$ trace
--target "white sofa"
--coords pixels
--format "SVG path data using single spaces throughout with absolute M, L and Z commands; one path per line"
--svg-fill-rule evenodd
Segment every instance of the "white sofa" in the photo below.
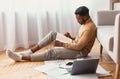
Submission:
M 114 79 L 118 79 L 118 75 L 120 70 L 119 71 L 120 67 L 120 11 L 114 11 L 116 10 L 112 11 L 113 10 L 109 11 L 98 11 L 97 16 L 97 38 L 101 45 L 100 48 L 100 53 L 102 57 L 102 49 L 104 48 L 107 52 L 111 58 L 112 58 L 116 65 L 115 76 L 114 74 Z

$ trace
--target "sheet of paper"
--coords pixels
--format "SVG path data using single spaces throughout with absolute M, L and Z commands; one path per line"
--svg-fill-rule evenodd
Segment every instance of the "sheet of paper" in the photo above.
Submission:
M 98 77 L 112 76 L 111 75 L 111 74 L 102 67 L 99 65 L 98 66 L 96 73 L 97 74 L 88 74 L 76 75 L 74 76 L 69 74 L 71 73 L 68 73 L 68 72 L 65 68 L 68 68 L 68 66 L 66 67 L 65 63 L 66 64 L 68 62 L 72 62 L 75 60 L 71 60 L 68 59 L 64 60 L 55 60 L 45 61 L 45 65 L 40 66 L 35 68 L 37 70 L 41 72 L 43 72 L 47 74 L 48 75 L 49 75 L 47 79 L 51 78 L 49 77 L 52 76 L 56 77 L 51 79 L 98 79 Z
M 62 66 L 66 67 L 63 65 L 69 62 L 73 62 L 75 59 L 67 59 L 65 60 L 55 60 L 45 61 L 45 64 L 49 64 L 49 63 L 53 64 L 54 63 L 61 66 L 62 68 Z M 97 76 L 100 77 L 113 76 L 109 73 L 111 72 L 106 71 L 104 68 L 99 65 L 98 66 L 98 67 L 96 71 Z M 83 59 L 84 61 L 84 58 L 81 58 L 82 61 Z M 77 60 L 81 60 L 80 59 L 78 59 Z M 88 58 L 90 58 L 89 56 Z
M 96 73 L 98 76 L 99 77 L 101 77 L 112 76 L 110 73 L 111 72 L 106 71 L 104 68 L 99 65 L 98 66 Z
M 63 69 L 58 66 L 59 65 L 53 64 L 48 64 L 38 67 L 35 68 L 35 69 L 41 72 L 43 72 L 47 74 L 48 75 L 56 77 L 54 78 L 57 79 L 98 79 L 97 75 L 95 74 L 89 74 L 79 75 L 75 75 L 73 76 L 69 74 L 71 73 L 68 73 L 66 69 Z

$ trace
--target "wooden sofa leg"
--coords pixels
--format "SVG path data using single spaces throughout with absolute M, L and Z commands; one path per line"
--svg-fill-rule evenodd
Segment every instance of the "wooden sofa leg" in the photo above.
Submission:
M 100 57 L 102 57 L 103 46 L 100 44 Z
M 114 75 L 114 79 L 119 79 L 119 74 L 120 64 L 116 64 L 115 74 Z

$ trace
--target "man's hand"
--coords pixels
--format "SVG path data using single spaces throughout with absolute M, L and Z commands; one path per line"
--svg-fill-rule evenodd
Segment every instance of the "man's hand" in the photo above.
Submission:
M 67 32 L 63 35 L 69 38 L 71 38 L 71 36 L 69 32 Z
M 55 40 L 54 42 L 54 46 L 63 47 L 63 42 L 57 41 L 59 40 Z
M 75 37 L 72 37 L 69 32 L 67 32 L 63 35 L 73 40 L 75 40 Z

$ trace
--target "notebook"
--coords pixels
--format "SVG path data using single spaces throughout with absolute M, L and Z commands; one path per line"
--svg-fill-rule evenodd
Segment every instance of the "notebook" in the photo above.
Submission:
M 66 68 L 68 72 L 70 72 L 71 75 L 86 74 L 91 73 L 96 73 L 96 70 L 98 65 L 99 59 L 85 59 L 83 60 L 75 60 L 73 63 L 71 67 L 67 68 Z
M 72 43 L 72 39 L 69 38 L 59 33 L 57 33 L 56 40 L 66 43 Z

